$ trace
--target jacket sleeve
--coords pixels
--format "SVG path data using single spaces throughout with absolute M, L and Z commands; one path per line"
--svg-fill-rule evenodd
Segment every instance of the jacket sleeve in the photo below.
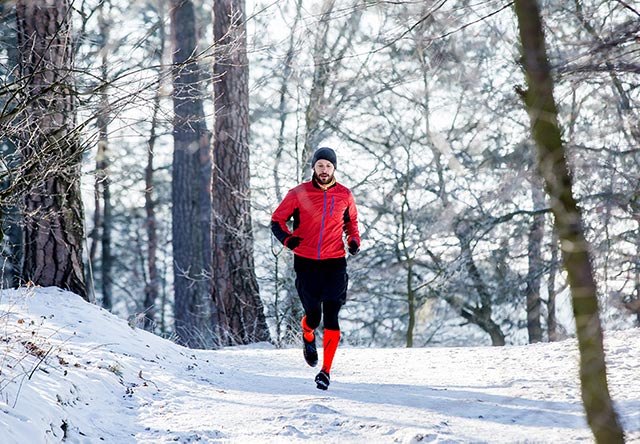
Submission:
M 280 204 L 272 214 L 271 223 L 271 230 L 274 236 L 284 245 L 287 238 L 292 235 L 287 226 L 287 222 L 295 213 L 297 205 L 296 193 L 291 189 Z
M 351 240 L 355 240 L 359 248 L 360 245 L 360 238 L 358 224 L 358 219 L 357 209 L 353 195 L 349 192 L 348 206 L 344 213 L 344 227 L 347 237 L 347 245 Z

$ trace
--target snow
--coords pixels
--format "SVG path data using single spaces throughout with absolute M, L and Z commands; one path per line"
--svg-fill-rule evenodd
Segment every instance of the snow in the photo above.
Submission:
M 285 443 L 308 442 L 337 443 L 404 443 L 433 442 L 437 443 L 594 442 L 582 409 L 577 371 L 578 355 L 575 340 L 522 346 L 465 348 L 369 349 L 341 345 L 334 360 L 331 386 L 327 392 L 316 389 L 313 379 L 318 370 L 305 365 L 300 348 L 278 349 L 266 344 L 207 351 L 188 349 L 137 328 L 71 293 L 55 288 L 25 288 L 0 291 L 0 437 L 1 443 L 147 443 L 234 442 Z M 610 332 L 605 337 L 609 386 L 629 442 L 640 442 L 640 330 Z

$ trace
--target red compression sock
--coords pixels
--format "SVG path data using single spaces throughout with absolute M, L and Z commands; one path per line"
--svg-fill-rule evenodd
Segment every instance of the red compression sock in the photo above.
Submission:
M 302 325 L 304 339 L 308 342 L 309 342 L 313 341 L 315 337 L 314 330 L 308 326 L 306 320 L 306 316 L 304 316 L 301 323 Z
M 324 329 L 323 348 L 323 363 L 322 370 L 329 374 L 334 356 L 339 343 L 340 337 L 340 330 L 332 330 Z

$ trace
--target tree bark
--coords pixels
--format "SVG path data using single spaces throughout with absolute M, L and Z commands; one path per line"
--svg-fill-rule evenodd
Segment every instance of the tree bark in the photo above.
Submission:
M 583 232 L 581 214 L 572 193 L 572 180 L 566 158 L 557 117 L 557 110 L 553 95 L 553 83 L 547 56 L 543 30 L 537 0 L 516 0 L 514 4 L 519 27 L 523 59 L 528 88 L 524 96 L 530 119 L 533 137 L 537 146 L 538 169 L 545 182 L 545 188 L 549 196 L 561 245 L 563 263 L 568 276 L 580 354 L 580 375 L 583 401 L 588 422 L 598 443 L 624 443 L 624 435 L 611 401 L 607 382 L 602 328 L 599 316 L 596 285 L 589 256 L 589 247 Z
M 254 269 L 253 240 L 250 200 L 248 63 L 246 49 L 244 0 L 219 0 L 214 3 L 213 22 L 216 51 L 214 66 L 214 96 L 215 124 L 213 150 L 214 167 L 213 174 L 213 285 L 214 299 L 219 306 L 220 332 L 224 344 L 245 344 L 270 339 Z
M 82 259 L 83 217 L 80 183 L 82 149 L 76 127 L 76 112 L 71 20 L 72 13 L 68 0 L 18 0 L 16 7 L 20 71 L 23 84 L 24 104 L 18 125 L 23 129 L 19 142 L 23 163 L 23 177 L 31 181 L 25 198 L 24 233 L 22 279 L 43 286 L 58 286 L 78 294 L 88 300 Z
M 211 200 L 210 179 L 211 169 L 210 136 L 205 123 L 200 69 L 194 56 L 197 50 L 196 23 L 193 3 L 189 0 L 171 0 L 171 15 L 173 51 L 173 67 L 174 143 L 172 181 L 172 241 L 174 261 L 174 299 L 175 331 L 181 344 L 194 348 L 214 348 L 218 343 L 215 324 L 215 306 L 212 302 L 210 278 L 211 272 Z

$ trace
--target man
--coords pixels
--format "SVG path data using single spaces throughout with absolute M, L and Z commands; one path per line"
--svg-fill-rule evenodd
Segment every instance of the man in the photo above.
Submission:
M 315 378 L 318 389 L 326 390 L 330 383 L 330 372 L 334 356 L 340 339 L 339 312 L 346 299 L 348 276 L 346 271 L 345 234 L 349 252 L 353 255 L 358 254 L 360 242 L 355 201 L 349 189 L 336 182 L 334 175 L 337 164 L 336 154 L 332 148 L 322 147 L 314 153 L 311 163 L 313 174 L 311 181 L 303 183 L 291 189 L 272 215 L 271 228 L 276 238 L 294 252 L 294 269 L 296 273 L 296 286 L 305 314 L 301 322 L 303 331 L 303 354 L 306 361 L 312 367 L 317 366 L 318 358 L 315 340 L 315 330 L 319 325 L 322 317 L 324 322 L 323 351 L 323 366 Z M 286 226 L 289 219 L 293 219 L 292 231 Z

